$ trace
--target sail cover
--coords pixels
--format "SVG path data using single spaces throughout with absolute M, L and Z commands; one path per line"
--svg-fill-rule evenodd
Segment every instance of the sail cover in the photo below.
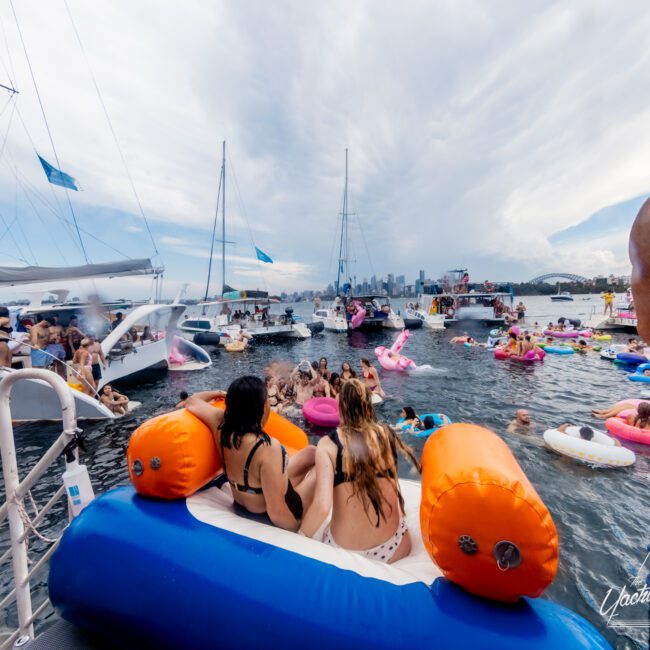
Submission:
M 110 277 L 144 275 L 152 275 L 160 270 L 153 268 L 149 258 L 131 259 L 121 261 L 100 263 L 71 267 L 49 267 L 37 266 L 15 267 L 0 267 L 0 286 L 7 285 L 27 284 L 52 281 L 90 279 Z

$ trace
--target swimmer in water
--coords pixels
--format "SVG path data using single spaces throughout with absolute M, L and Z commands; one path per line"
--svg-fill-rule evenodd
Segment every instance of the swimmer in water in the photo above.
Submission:
M 518 409 L 515 414 L 516 417 L 510 422 L 506 430 L 509 433 L 528 435 L 534 432 L 534 425 L 528 411 L 525 409 Z

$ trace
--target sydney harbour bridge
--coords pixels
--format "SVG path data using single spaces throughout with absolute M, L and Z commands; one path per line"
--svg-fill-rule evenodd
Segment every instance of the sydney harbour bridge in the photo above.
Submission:
M 587 278 L 579 275 L 568 273 L 547 273 L 534 278 L 529 281 L 530 284 L 539 284 L 547 281 L 553 279 L 563 279 L 570 282 L 581 283 L 587 282 Z

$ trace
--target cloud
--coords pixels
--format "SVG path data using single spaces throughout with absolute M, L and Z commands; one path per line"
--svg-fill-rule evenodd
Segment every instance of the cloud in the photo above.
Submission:
M 608 5 L 588 2 L 502 2 L 410 3 L 405 6 L 366 0 L 305 3 L 298 0 L 247 3 L 188 0 L 180 13 L 175 3 L 114 1 L 98 13 L 91 4 L 68 0 L 170 279 L 195 282 L 207 272 L 195 260 L 207 260 L 218 195 L 223 140 L 227 140 L 226 231 L 234 280 L 250 280 L 256 265 L 239 260 L 256 245 L 282 263 L 263 270 L 273 291 L 326 285 L 335 279 L 338 254 L 338 224 L 344 180 L 344 148 L 349 147 L 349 187 L 353 272 L 359 278 L 391 272 L 413 278 L 421 267 L 432 278 L 448 268 L 466 264 L 473 276 L 520 280 L 551 270 L 605 274 L 629 267 L 624 244 L 627 222 L 621 221 L 602 241 L 597 233 L 562 241 L 557 237 L 602 209 L 648 193 L 646 166 L 650 145 L 639 135 L 650 131 L 650 87 L 645 81 L 650 15 L 644 2 L 632 0 L 612 11 Z M 152 251 L 133 193 L 63 7 L 26 0 L 16 7 L 63 170 L 78 178 L 86 191 L 70 195 L 82 226 L 134 258 Z M 8 133 L 8 156 L 52 210 L 18 187 L 19 209 L 29 216 L 16 238 L 28 259 L 27 240 L 43 265 L 82 257 L 67 226 L 54 219 L 52 211 L 71 219 L 62 189 L 47 186 L 30 142 L 49 160 L 53 155 L 8 6 L 2 9 L 13 66 L 2 57 L 0 74 L 20 88 L 19 107 L 30 137 L 15 118 Z M 0 179 L 0 212 L 14 214 L 16 181 L 6 168 Z M 89 239 L 92 259 L 107 259 L 114 253 Z M 18 254 L 8 238 L 0 242 L 0 255 Z M 0 115 L 0 134 L 6 130 L 11 110 Z M 99 218 L 107 207 L 123 218 Z M 28 199 L 35 201 L 42 215 L 35 215 Z

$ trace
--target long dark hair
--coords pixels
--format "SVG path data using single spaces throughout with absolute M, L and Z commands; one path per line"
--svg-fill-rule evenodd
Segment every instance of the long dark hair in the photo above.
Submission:
M 263 381 L 256 376 L 243 376 L 233 381 L 228 389 L 225 401 L 225 407 L 224 420 L 221 426 L 221 446 L 238 449 L 245 434 L 252 433 L 263 437 L 266 443 L 270 445 L 270 440 L 262 429 L 262 424 L 267 396 L 267 390 Z
M 416 419 L 416 415 L 414 409 L 410 406 L 404 406 L 403 409 L 405 413 L 406 417 L 405 419 L 410 420 Z
M 646 402 L 641 402 L 637 408 L 637 414 L 634 421 L 634 426 L 639 427 L 637 428 L 645 429 L 650 421 L 650 405 Z

